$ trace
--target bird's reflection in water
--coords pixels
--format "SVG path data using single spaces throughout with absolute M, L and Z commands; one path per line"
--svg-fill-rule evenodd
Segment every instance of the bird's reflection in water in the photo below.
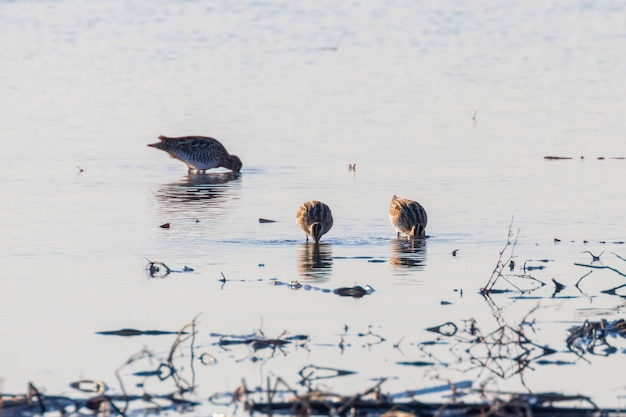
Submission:
M 328 243 L 319 243 L 317 244 L 310 242 L 299 244 L 297 258 L 297 263 L 298 270 L 304 281 L 325 282 L 329 280 L 332 267 L 332 245 Z
M 229 172 L 200 174 L 190 173 L 178 181 L 161 185 L 155 193 L 155 197 L 164 213 L 170 216 L 183 213 L 187 216 L 192 215 L 204 218 L 209 210 L 214 212 L 216 208 L 221 210 L 227 203 L 237 197 L 241 182 L 241 174 Z
M 398 268 L 419 270 L 423 269 L 426 263 L 426 251 L 427 247 L 426 243 L 426 239 L 422 238 L 403 239 L 400 238 L 391 240 L 391 252 L 390 262 L 393 267 Z

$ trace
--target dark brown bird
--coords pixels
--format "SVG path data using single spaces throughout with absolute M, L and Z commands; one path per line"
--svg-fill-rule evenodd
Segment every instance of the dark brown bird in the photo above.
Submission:
M 410 237 L 425 237 L 425 230 L 427 223 L 427 215 L 425 210 L 418 202 L 398 197 L 394 195 L 392 199 L 389 211 L 389 218 L 391 223 L 397 231 L 398 238 L 401 233 L 405 234 Z
M 239 172 L 242 167 L 242 163 L 239 157 L 235 155 L 229 154 L 225 147 L 217 140 L 213 138 L 200 136 L 188 136 L 171 138 L 163 136 L 159 136 L 160 142 L 147 145 L 167 152 L 173 158 L 180 160 L 187 165 L 189 172 L 195 171 L 201 173 L 213 168 L 222 167 L 232 170 L 234 172 Z
M 321 237 L 331 229 L 333 225 L 333 218 L 330 208 L 322 202 L 312 200 L 304 203 L 298 209 L 296 217 L 296 224 L 304 233 L 305 231 L 307 242 L 310 235 L 316 244 L 320 241 Z

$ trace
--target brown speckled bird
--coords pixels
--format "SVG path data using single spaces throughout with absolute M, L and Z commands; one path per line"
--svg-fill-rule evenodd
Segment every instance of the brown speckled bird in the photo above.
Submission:
M 330 208 L 322 202 L 312 200 L 304 203 L 298 209 L 296 217 L 296 224 L 304 233 L 305 231 L 307 242 L 310 235 L 316 244 L 320 241 L 321 237 L 331 229 L 333 225 L 333 218 Z
M 242 163 L 238 156 L 229 154 L 223 145 L 217 140 L 209 137 L 195 136 L 188 136 L 171 138 L 163 136 L 159 136 L 159 142 L 147 145 L 167 152 L 173 158 L 180 160 L 187 165 L 189 172 L 195 171 L 203 174 L 207 169 L 223 167 L 238 173 L 241 169 Z
M 418 202 L 398 197 L 394 195 L 389 210 L 389 218 L 391 223 L 396 230 L 398 238 L 402 232 L 410 237 L 425 237 L 425 230 L 427 223 L 427 215 L 425 210 Z

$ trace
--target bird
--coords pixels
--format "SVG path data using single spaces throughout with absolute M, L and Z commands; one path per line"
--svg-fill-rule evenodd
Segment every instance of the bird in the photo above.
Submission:
M 189 172 L 205 173 L 207 169 L 222 167 L 232 170 L 234 172 L 239 172 L 242 167 L 242 163 L 239 157 L 235 155 L 229 154 L 225 147 L 217 140 L 211 137 L 197 136 L 169 137 L 158 136 L 159 142 L 146 145 L 167 152 L 171 157 L 179 160 L 186 164 Z
M 306 239 L 307 243 L 310 235 L 315 243 L 319 243 L 321 237 L 329 231 L 333 225 L 333 220 L 332 213 L 328 205 L 319 201 L 311 200 L 300 205 L 296 215 L 296 224 L 306 235 Z
M 397 232 L 397 238 L 403 233 L 410 237 L 422 238 L 425 237 L 425 230 L 427 223 L 427 215 L 425 210 L 418 202 L 411 200 L 398 197 L 394 194 L 389 210 L 389 218 L 391 223 Z

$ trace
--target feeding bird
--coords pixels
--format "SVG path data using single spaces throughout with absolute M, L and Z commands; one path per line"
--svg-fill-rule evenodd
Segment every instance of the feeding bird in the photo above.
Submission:
M 394 195 L 389 210 L 389 218 L 391 223 L 397 231 L 398 238 L 401 233 L 405 234 L 410 237 L 425 237 L 425 230 L 427 223 L 427 215 L 425 210 L 418 202 L 411 200 L 398 197 Z
M 305 231 L 307 242 L 310 235 L 315 243 L 318 243 L 323 235 L 327 233 L 333 226 L 333 218 L 330 208 L 325 204 L 318 201 L 313 200 L 303 203 L 299 208 L 296 215 L 296 224 L 304 233 Z
M 217 140 L 213 138 L 200 136 L 169 137 L 159 136 L 159 142 L 147 145 L 162 150 L 168 153 L 171 157 L 179 160 L 186 164 L 189 172 L 195 171 L 203 174 L 207 169 L 222 167 L 232 170 L 234 172 L 239 172 L 242 166 L 242 162 L 238 156 L 229 154 L 225 147 Z

